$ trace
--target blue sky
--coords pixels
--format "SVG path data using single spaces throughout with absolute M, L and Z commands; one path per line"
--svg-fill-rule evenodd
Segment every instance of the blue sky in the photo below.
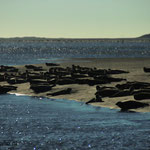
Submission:
M 12 37 L 35 36 L 41 37 L 60 38 L 106 38 L 129 37 L 134 37 L 149 33 L 150 33 L 150 0 L 0 0 L 0 37 Z

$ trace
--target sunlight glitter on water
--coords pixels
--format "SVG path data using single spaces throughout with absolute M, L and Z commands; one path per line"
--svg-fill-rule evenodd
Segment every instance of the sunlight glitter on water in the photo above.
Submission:
M 150 121 L 149 117 L 149 113 L 120 113 L 116 110 L 112 110 L 105 108 L 97 108 L 93 106 L 89 106 L 85 105 L 80 102 L 64 100 L 53 100 L 44 98 L 40 99 L 36 97 L 21 96 L 9 95 L 0 95 L 0 138 L 0 143 L 2 148 L 8 148 L 13 147 L 16 149 L 49 149 L 104 149 L 113 149 L 117 150 L 124 149 L 146 149 L 149 147 L 150 139 L 149 132 L 150 134 L 150 129 L 149 125 Z

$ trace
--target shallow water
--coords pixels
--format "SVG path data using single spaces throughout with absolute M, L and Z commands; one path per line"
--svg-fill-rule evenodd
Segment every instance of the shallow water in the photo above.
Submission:
M 63 150 L 86 150 L 91 149 L 98 150 L 102 149 L 109 150 L 149 150 L 150 148 L 150 113 L 122 113 L 117 110 L 114 110 L 86 105 L 80 102 L 63 100 L 57 100 L 42 98 L 24 96 L 8 95 L 0 95 L 0 146 L 1 150 L 9 148 L 16 149 L 27 150 L 43 150 L 47 149 L 54 150 L 52 149 Z

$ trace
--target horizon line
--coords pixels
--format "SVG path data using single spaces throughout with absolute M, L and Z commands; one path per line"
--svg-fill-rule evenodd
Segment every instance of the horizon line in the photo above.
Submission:
M 86 37 L 79 37 L 81 38 L 76 37 L 78 38 L 72 37 L 53 37 L 55 38 L 51 37 L 35 36 L 16 36 L 4 37 L 0 37 L 0 39 L 8 39 L 23 38 L 37 38 L 52 39 L 133 39 L 138 38 L 149 35 L 150 37 L 150 34 L 142 34 L 144 35 L 133 37 L 103 37 L 105 38 L 101 37 L 97 37 L 99 38 L 93 37 L 88 37 L 84 38 Z
M 134 37 L 103 37 L 105 38 L 101 37 L 50 37 L 36 36 L 14 36 L 10 37 L 0 37 L 0 39 L 8 39 L 23 38 L 39 38 L 43 39 L 41 38 L 46 39 L 132 39 L 141 37 L 142 36 Z

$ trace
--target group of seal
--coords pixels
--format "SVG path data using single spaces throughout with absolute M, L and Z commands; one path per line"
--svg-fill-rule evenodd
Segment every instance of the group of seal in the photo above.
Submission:
M 137 109 L 137 108 L 149 106 L 149 104 L 140 102 L 137 102 L 137 100 L 139 100 L 150 99 L 150 83 L 142 82 L 127 82 L 123 84 L 117 84 L 116 87 L 109 87 L 101 86 L 103 87 L 97 86 L 96 87 L 96 92 L 95 94 L 96 98 L 94 98 L 86 102 L 86 104 L 92 103 L 95 102 L 103 102 L 102 99 L 102 98 L 107 97 L 112 98 L 126 96 L 133 96 L 135 100 L 122 102 L 117 102 L 116 105 L 121 108 L 121 111 L 126 111 L 130 109 Z M 100 99 L 99 101 L 97 98 L 98 96 Z
M 46 70 L 42 68 L 44 67 L 40 66 L 30 65 L 25 65 L 25 72 L 21 71 L 17 68 L 12 66 L 5 66 L 1 65 L 0 68 L 0 82 L 6 81 L 9 85 L 18 84 L 20 84 L 28 82 L 30 83 L 30 89 L 31 89 L 36 93 L 46 92 L 51 90 L 54 86 L 58 85 L 77 84 L 88 84 L 89 86 L 93 86 L 99 84 L 104 84 L 114 82 L 119 82 L 126 79 L 110 77 L 112 73 L 113 74 L 128 73 L 128 72 L 121 70 L 101 69 L 86 67 L 82 67 L 78 65 L 73 65 L 70 67 L 63 68 L 58 65 L 60 64 L 50 63 L 45 63 L 45 65 L 50 69 Z M 67 90 L 66 93 L 68 92 Z
M 96 68 L 84 67 L 73 65 L 69 67 L 64 68 L 59 66 L 59 64 L 51 63 L 45 63 L 46 69 L 41 66 L 29 65 L 25 65 L 24 69 L 26 70 L 22 71 L 15 67 L 11 66 L 7 66 L 1 65 L 0 68 L 0 83 L 5 81 L 9 84 L 6 86 L 0 86 L 0 94 L 4 94 L 12 90 L 16 90 L 18 86 L 14 86 L 12 85 L 26 83 L 26 82 L 30 83 L 30 88 L 33 92 L 37 93 L 48 92 L 47 95 L 54 96 L 60 95 L 69 94 L 72 92 L 72 88 L 69 88 L 60 90 L 56 90 L 56 92 L 50 92 L 52 88 L 56 86 L 57 85 L 80 84 L 86 84 L 90 86 L 95 86 L 96 84 L 96 90 L 95 97 L 92 99 L 86 102 L 86 104 L 92 103 L 95 102 L 103 102 L 102 98 L 104 97 L 115 98 L 113 97 L 129 96 L 133 95 L 135 100 L 150 99 L 150 83 L 142 82 L 128 82 L 120 84 L 118 84 L 114 87 L 107 87 L 103 85 L 108 83 L 115 82 L 126 81 L 126 79 L 122 78 L 111 77 L 115 74 L 129 73 L 129 72 L 122 70 L 100 69 Z M 134 102 L 122 102 L 115 104 L 123 110 L 134 109 L 140 107 L 140 102 L 136 103 L 136 101 L 132 101 Z M 144 68 L 144 72 L 149 72 L 150 68 Z M 141 104 L 141 107 L 144 107 L 148 105 L 144 103 L 145 104 Z
M 116 105 L 121 108 L 121 111 L 128 111 L 130 109 L 135 109 L 149 106 L 149 104 L 148 103 L 138 102 L 140 100 L 150 99 L 150 83 L 142 82 L 128 82 L 124 84 L 120 84 L 116 85 L 117 88 L 123 90 L 127 89 L 129 90 L 130 88 L 130 94 L 134 96 L 135 101 L 129 101 L 121 102 L 117 102 Z M 150 68 L 144 67 L 143 70 L 145 73 L 149 73 L 150 72 Z

